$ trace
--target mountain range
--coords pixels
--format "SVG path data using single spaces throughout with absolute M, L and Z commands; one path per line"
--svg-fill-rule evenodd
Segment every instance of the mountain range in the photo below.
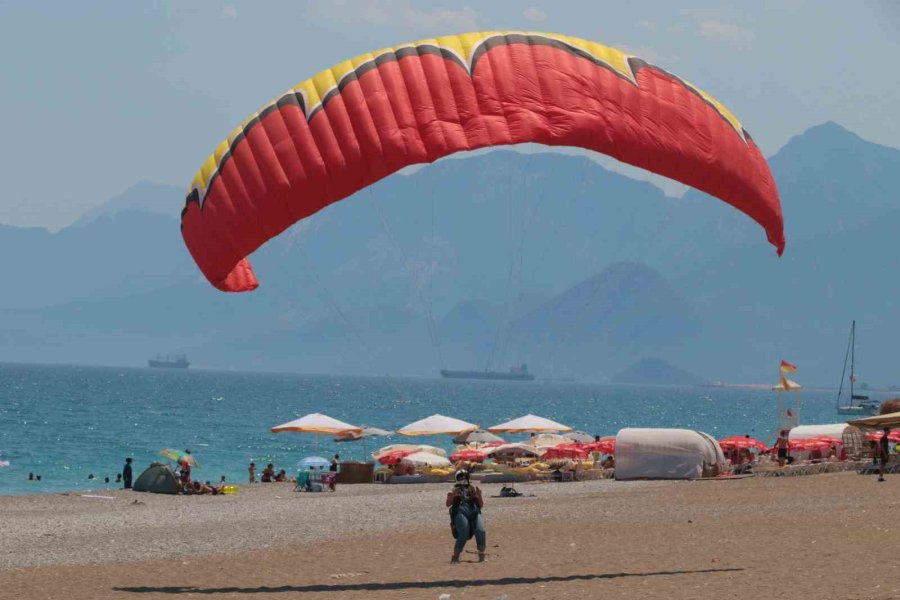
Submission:
M 11 260 L 0 304 L 0 360 L 138 365 L 157 353 L 185 351 L 199 367 L 434 376 L 438 368 L 501 368 L 524 361 L 539 375 L 604 380 L 646 356 L 654 356 L 713 381 L 768 381 L 782 357 L 798 364 L 800 380 L 830 383 L 839 375 L 850 319 L 857 318 L 859 375 L 874 383 L 896 383 L 891 349 L 900 327 L 894 323 L 891 299 L 900 293 L 894 274 L 900 264 L 889 243 L 900 222 L 900 201 L 892 178 L 900 166 L 900 150 L 869 143 L 836 124 L 826 123 L 795 136 L 769 160 L 782 197 L 789 246 L 780 260 L 757 225 L 727 205 L 693 190 L 673 199 L 652 185 L 605 169 L 585 156 L 503 150 L 447 159 L 388 178 L 302 222 L 261 248 L 251 257 L 262 287 L 249 295 L 221 294 L 205 283 L 185 250 L 176 222 L 184 191 L 143 181 L 55 234 L 42 229 L 0 226 L 0 248 Z

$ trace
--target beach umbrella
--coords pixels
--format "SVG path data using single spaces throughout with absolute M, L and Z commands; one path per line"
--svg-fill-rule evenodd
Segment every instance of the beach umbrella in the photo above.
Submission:
M 612 455 L 615 451 L 615 436 L 606 436 L 595 442 L 585 445 L 584 448 L 590 452 L 594 452 L 602 454 L 607 454 Z
M 593 443 L 595 440 L 594 436 L 581 431 L 568 432 L 570 433 L 563 434 L 563 436 L 576 443 L 586 444 Z
M 419 467 L 446 467 L 451 466 L 451 462 L 447 458 L 427 452 L 415 452 L 402 457 L 399 462 L 406 464 L 410 464 Z
M 469 431 L 455 437 L 452 441 L 457 444 L 476 444 L 499 443 L 505 443 L 505 440 L 494 434 L 482 429 L 478 429 L 476 430 Z
M 543 433 L 529 438 L 526 443 L 537 448 L 548 448 L 564 444 L 571 444 L 572 440 L 561 435 L 548 433 Z
M 548 448 L 542 455 L 542 459 L 586 459 L 588 456 L 588 452 L 581 447 L 574 444 L 566 444 Z
M 325 458 L 317 456 L 311 456 L 303 459 L 297 463 L 297 467 L 301 470 L 318 469 L 324 469 L 330 466 L 330 462 Z
M 761 451 L 766 450 L 767 446 L 759 440 L 745 436 L 734 436 L 720 440 L 719 441 L 719 445 L 724 449 L 756 449 Z
M 452 462 L 458 462 L 462 461 L 471 462 L 483 462 L 488 456 L 485 452 L 471 449 L 465 449 L 453 454 L 449 457 Z
M 865 434 L 866 439 L 870 441 L 879 441 L 884 436 L 883 431 L 877 431 Z M 900 443 L 900 430 L 895 429 L 891 431 L 888 435 L 888 440 L 895 443 Z
M 488 449 L 485 453 L 494 458 L 498 457 L 513 458 L 522 457 L 538 457 L 542 452 L 538 449 L 531 446 L 519 443 L 512 443 L 498 446 Z
M 271 428 L 272 433 L 290 432 L 309 433 L 316 434 L 316 450 L 318 450 L 318 438 L 319 434 L 334 435 L 345 432 L 362 433 L 361 428 L 338 420 L 323 414 L 317 413 L 312 413 L 294 420 Z
M 371 455 L 374 460 L 379 460 L 384 456 L 397 452 L 401 452 L 406 451 L 410 453 L 419 451 L 419 446 L 411 444 L 393 444 L 384 447 L 376 451 Z
M 896 427 L 900 426 L 900 412 L 894 412 L 848 421 L 848 425 L 871 429 L 882 429 L 885 427 Z
M 160 451 L 160 455 L 180 464 L 186 462 L 193 468 L 200 468 L 200 465 L 196 458 L 191 454 L 182 451 L 171 449 L 165 449 Z
M 363 456 L 367 455 L 366 444 L 366 438 L 373 437 L 382 437 L 392 435 L 394 432 L 379 428 L 363 426 L 361 432 L 351 431 L 341 432 L 335 435 L 334 442 L 344 442 L 361 441 L 363 448 Z
M 380 464 L 385 465 L 394 465 L 398 464 L 403 457 L 414 453 L 414 450 L 400 450 L 381 455 L 377 460 Z
M 397 433 L 408 436 L 439 435 L 443 434 L 452 435 L 457 435 L 472 430 L 478 429 L 478 425 L 469 423 L 461 420 L 445 416 L 436 414 L 412 423 L 398 430 Z
M 437 456 L 446 457 L 447 453 L 444 449 L 433 446 L 427 445 L 417 445 L 417 451 L 429 453 L 437 455 Z
M 488 431 L 495 433 L 517 433 L 540 432 L 548 432 L 571 431 L 572 428 L 546 418 L 530 414 L 488 428 Z

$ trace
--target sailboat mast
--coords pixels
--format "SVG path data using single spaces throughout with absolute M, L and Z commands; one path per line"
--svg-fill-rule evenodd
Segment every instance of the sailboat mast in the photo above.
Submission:
M 850 382 L 850 393 L 851 405 L 853 404 L 854 396 L 855 368 L 855 320 L 853 320 L 851 327 L 851 359 Z

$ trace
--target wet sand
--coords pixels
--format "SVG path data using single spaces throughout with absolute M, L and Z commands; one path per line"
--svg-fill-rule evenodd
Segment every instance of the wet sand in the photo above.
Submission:
M 116 492 L 113 500 L 58 496 L 0 497 L 0 598 L 138 598 L 437 598 L 444 592 L 455 598 L 708 598 L 877 599 L 900 598 L 900 581 L 893 570 L 900 555 L 900 477 L 878 484 L 874 478 L 841 473 L 806 477 L 741 479 L 731 481 L 544 484 L 518 485 L 536 498 L 487 499 L 488 561 L 479 565 L 471 541 L 461 565 L 448 565 L 452 541 L 443 496 L 448 486 L 342 486 L 336 494 L 292 494 L 287 486 L 257 486 L 232 497 L 168 497 Z M 486 495 L 496 494 L 500 486 L 485 486 Z

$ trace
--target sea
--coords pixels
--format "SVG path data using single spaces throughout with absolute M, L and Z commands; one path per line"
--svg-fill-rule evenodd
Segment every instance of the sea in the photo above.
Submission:
M 459 418 L 486 427 L 530 413 L 547 417 L 593 435 L 613 435 L 622 427 L 672 427 L 698 429 L 718 438 L 746 434 L 765 440 L 777 429 L 777 399 L 773 391 L 731 387 L 631 386 L 551 381 L 515 382 L 228 372 L 189 370 L 0 364 L 0 462 L 9 461 L 9 466 L 0 468 L 0 495 L 113 489 L 126 457 L 133 457 L 135 477 L 153 461 L 163 461 L 161 449 L 191 450 L 200 463 L 194 479 L 244 483 L 249 462 L 255 461 L 258 473 L 267 462 L 293 473 L 299 460 L 312 455 L 327 457 L 339 452 L 343 460 L 359 460 L 382 445 L 412 441 L 452 449 L 450 436 L 371 438 L 364 442 L 337 443 L 329 436 L 270 432 L 270 428 L 308 413 L 320 412 L 355 425 L 394 429 L 436 413 Z M 835 390 L 801 390 L 801 423 L 833 423 L 844 421 L 835 411 Z M 29 472 L 41 476 L 41 481 L 28 481 Z

